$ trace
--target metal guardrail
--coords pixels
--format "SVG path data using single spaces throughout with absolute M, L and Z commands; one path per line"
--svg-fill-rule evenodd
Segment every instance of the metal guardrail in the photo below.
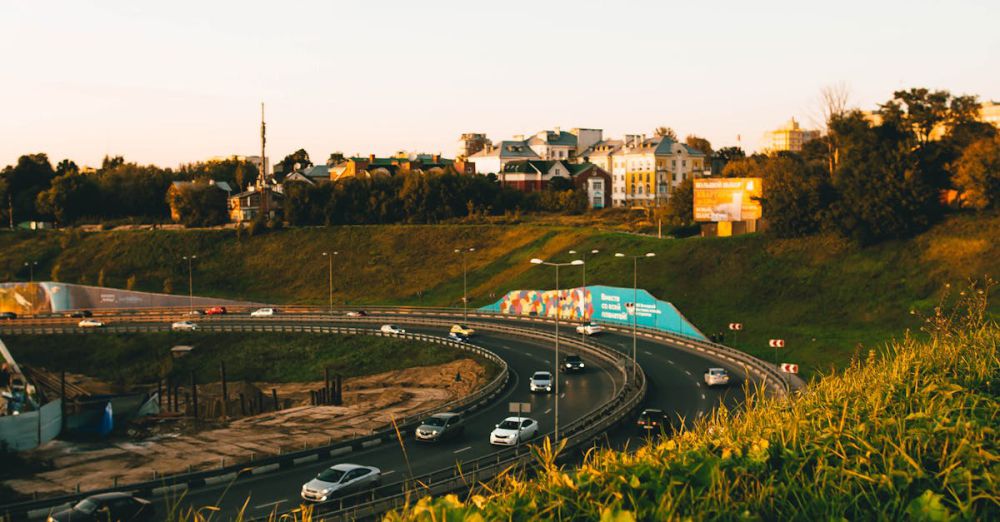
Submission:
M 234 479 L 243 474 L 254 474 L 254 470 L 271 466 L 280 467 L 287 462 L 301 461 L 305 459 L 316 460 L 336 454 L 358 450 L 397 437 L 392 425 L 369 435 L 340 441 L 332 444 L 226 466 L 217 469 L 159 477 L 151 481 L 90 490 L 52 498 L 14 503 L 0 507 L 0 514 L 14 520 L 43 516 L 51 509 L 64 506 L 91 495 L 114 491 L 132 491 L 145 495 L 153 496 L 171 491 L 178 485 L 207 484 L 214 478 Z M 472 394 L 437 406 L 433 411 L 458 411 L 482 407 L 505 388 L 509 381 L 509 370 L 506 361 L 492 352 L 470 343 L 461 343 L 444 338 L 419 334 L 389 334 L 370 329 L 318 326 L 276 325 L 220 325 L 203 327 L 208 331 L 231 332 L 303 332 L 363 335 L 404 338 L 446 345 L 479 355 L 499 366 L 500 371 L 489 383 Z M 169 326 L 133 326 L 108 327 L 105 331 L 114 333 L 159 332 L 169 330 Z M 81 330 L 68 328 L 13 328 L 21 334 L 78 334 Z M 397 426 L 403 434 L 413 429 L 431 412 L 422 412 L 395 421 Z M 98 330 L 82 330 L 91 334 Z

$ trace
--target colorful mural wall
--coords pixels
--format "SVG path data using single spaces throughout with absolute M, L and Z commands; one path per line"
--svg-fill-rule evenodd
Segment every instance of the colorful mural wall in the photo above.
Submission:
M 124 308 L 133 309 L 155 307 L 188 306 L 190 299 L 186 296 L 150 293 L 57 282 L 41 282 L 29 283 L 0 283 L 0 312 L 10 311 L 22 315 L 43 314 L 78 309 L 105 309 Z M 221 299 L 194 297 L 190 302 L 197 307 L 221 305 L 234 306 L 248 303 Z
M 504 314 L 555 317 L 557 309 L 561 320 L 605 322 L 615 324 L 632 325 L 634 313 L 637 326 L 661 330 L 704 340 L 708 339 L 675 308 L 671 303 L 657 299 L 645 290 L 603 286 L 587 286 L 556 291 L 552 290 L 517 290 L 510 292 L 497 302 L 482 309 Z

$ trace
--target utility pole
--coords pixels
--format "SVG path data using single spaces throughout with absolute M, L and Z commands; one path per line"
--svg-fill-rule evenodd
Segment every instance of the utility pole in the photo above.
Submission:
M 9 226 L 10 230 L 14 230 L 14 219 L 12 199 L 12 195 L 10 193 L 8 196 L 8 208 Z
M 265 118 L 264 103 L 261 101 L 261 130 L 260 128 L 261 136 L 261 167 L 258 180 L 258 186 L 261 186 L 266 179 L 267 173 L 266 144 L 266 127 Z

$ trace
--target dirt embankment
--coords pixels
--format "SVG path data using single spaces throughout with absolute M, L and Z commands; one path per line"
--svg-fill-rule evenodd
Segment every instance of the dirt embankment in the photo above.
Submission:
M 207 469 L 320 445 L 370 432 L 400 418 L 434 410 L 448 401 L 468 395 L 484 383 L 485 367 L 470 359 L 463 359 L 436 366 L 420 367 L 344 380 L 344 406 L 310 406 L 310 391 L 323 387 L 323 381 L 291 384 L 254 383 L 253 389 L 270 390 L 274 387 L 290 406 L 280 411 L 271 411 L 226 422 L 214 421 L 166 420 L 150 432 L 154 435 L 138 440 L 91 443 L 54 441 L 24 455 L 27 460 L 47 462 L 52 469 L 6 481 L 5 485 L 22 494 L 47 495 L 70 492 L 79 484 L 82 490 L 112 486 L 116 482 L 127 483 L 151 480 L 155 476 Z M 207 385 L 204 392 L 211 393 L 214 387 Z

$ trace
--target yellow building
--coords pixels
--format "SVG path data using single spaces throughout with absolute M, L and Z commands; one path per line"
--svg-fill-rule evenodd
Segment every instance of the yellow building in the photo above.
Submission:
M 804 144 L 820 137 L 820 131 L 816 130 L 812 130 L 802 129 L 793 116 L 784 126 L 764 134 L 763 147 L 764 152 L 791 151 L 800 152 Z
M 981 102 L 979 117 L 981 121 L 991 124 L 1000 129 L 1000 103 L 991 101 Z
M 705 164 L 705 157 L 702 152 L 664 137 L 647 138 L 643 135 L 626 135 L 623 146 L 612 154 L 611 160 L 613 184 L 612 202 L 618 206 L 654 207 L 666 202 L 671 188 L 688 178 L 699 177 L 704 174 Z M 619 180 L 625 183 L 614 183 Z

